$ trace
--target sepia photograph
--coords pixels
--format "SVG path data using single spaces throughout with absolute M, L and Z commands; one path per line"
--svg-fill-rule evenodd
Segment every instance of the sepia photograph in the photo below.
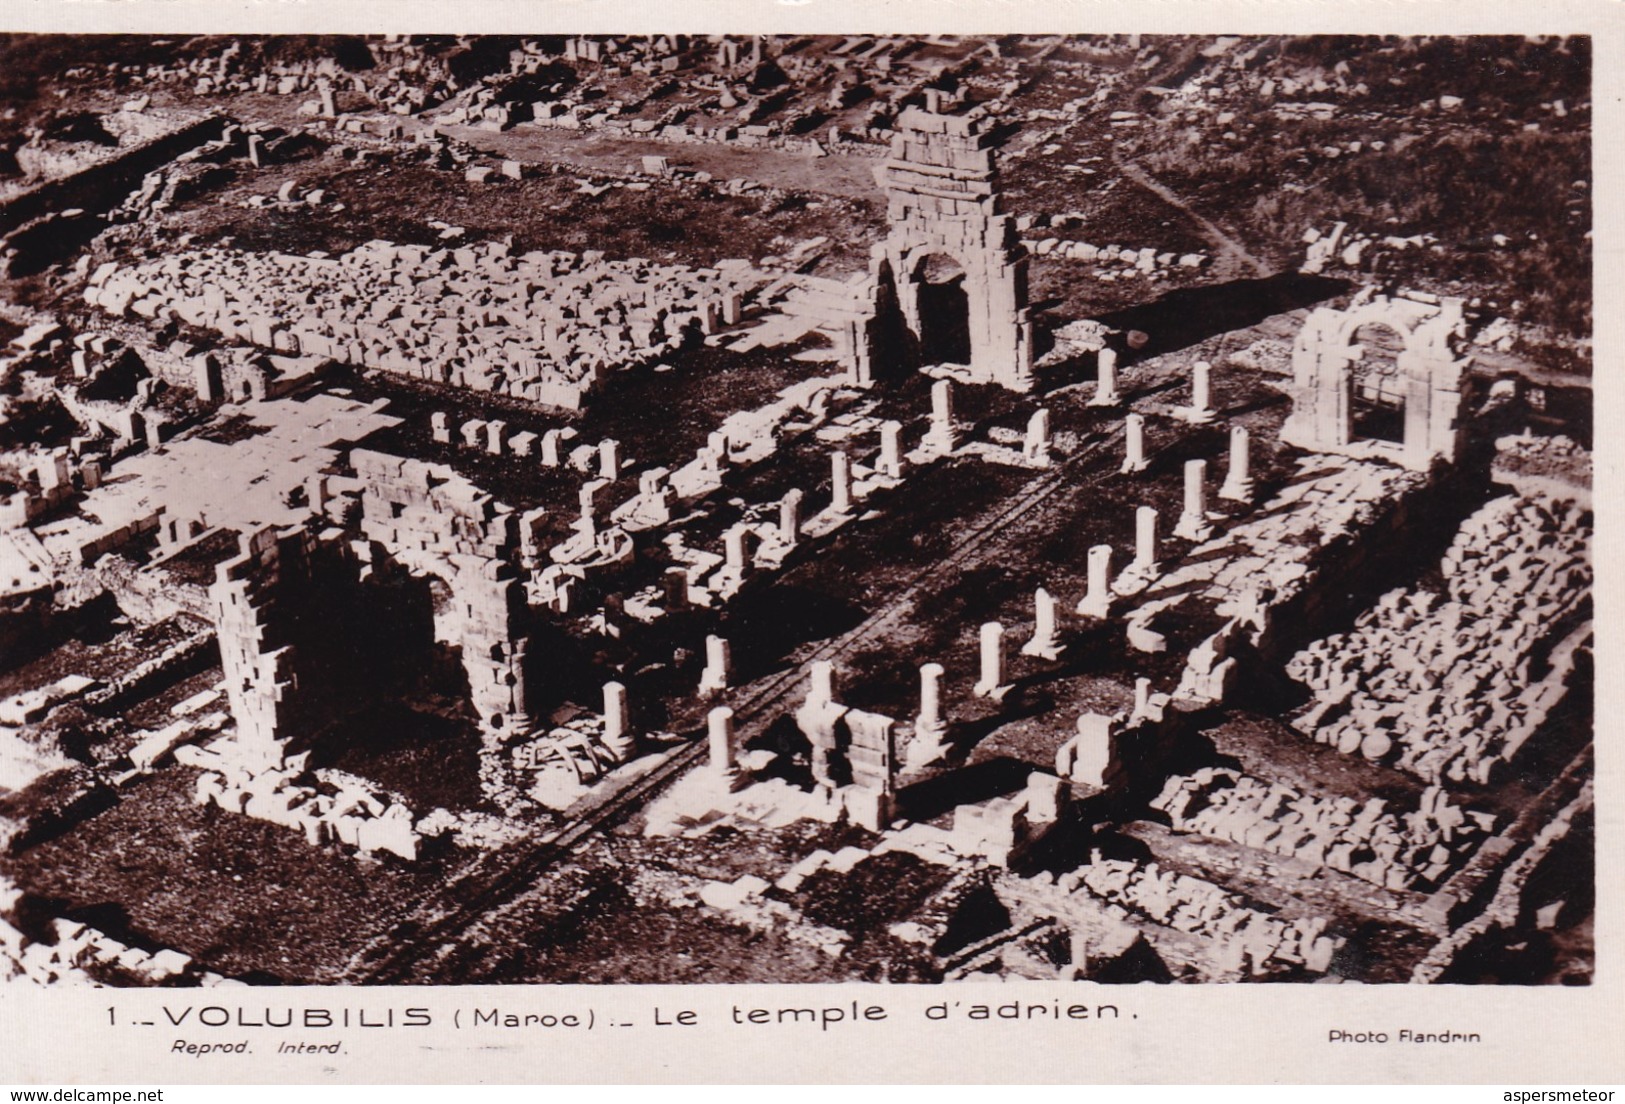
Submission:
M 1022 992 L 960 983 L 1084 982 L 1039 1019 L 1108 1017 L 1128 984 L 1590 987 L 1594 982 L 1593 43 L 1589 34 L 13 34 L 0 36 L 0 989 L 893 983 L 992 1006 Z

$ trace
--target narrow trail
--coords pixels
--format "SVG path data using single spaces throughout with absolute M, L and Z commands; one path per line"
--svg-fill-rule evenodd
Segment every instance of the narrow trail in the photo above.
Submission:
M 1271 267 L 1253 255 L 1241 244 L 1216 224 L 1195 211 L 1178 195 L 1153 177 L 1135 162 L 1120 159 L 1114 148 L 1112 156 L 1114 163 L 1124 176 L 1178 210 L 1195 223 L 1214 248 L 1218 256 L 1215 266 L 1215 274 L 1222 276 L 1250 275 L 1256 277 L 1265 277 L 1273 274 Z

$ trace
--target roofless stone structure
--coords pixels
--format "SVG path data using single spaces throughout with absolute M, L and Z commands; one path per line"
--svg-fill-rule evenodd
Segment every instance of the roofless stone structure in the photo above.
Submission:
M 887 197 L 891 234 L 871 252 L 877 312 L 898 311 L 914 358 L 922 365 L 959 365 L 966 380 L 1026 391 L 1032 387 L 1032 323 L 1028 313 L 1027 254 L 1018 239 L 1011 216 L 1000 213 L 994 153 L 998 141 L 990 119 L 978 108 L 957 116 L 937 112 L 941 97 L 929 95 L 925 109 L 911 108 L 900 114 L 890 156 L 876 172 Z

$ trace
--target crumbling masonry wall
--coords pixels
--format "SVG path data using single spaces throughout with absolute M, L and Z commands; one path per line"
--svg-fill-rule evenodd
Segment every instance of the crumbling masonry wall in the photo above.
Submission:
M 530 721 L 525 671 L 524 594 L 517 567 L 517 526 L 513 512 L 445 467 L 358 449 L 351 456 L 360 492 L 362 541 L 349 541 L 340 529 L 266 527 L 243 536 L 241 554 L 219 566 L 210 596 L 241 753 L 249 761 L 275 765 L 284 759 L 290 747 L 313 736 L 341 716 L 389 695 L 426 666 L 437 629 L 427 581 L 438 577 L 450 590 L 451 606 L 439 624 L 446 642 L 460 648 L 471 697 L 489 745 L 527 729 Z
M 334 721 L 372 701 L 390 697 L 422 667 L 433 626 L 427 585 L 386 564 L 365 564 L 337 530 L 295 526 L 284 528 L 266 527 L 241 535 L 239 555 L 217 566 L 217 577 L 209 592 L 227 694 L 236 723 L 238 752 L 245 765 L 279 765 L 293 746 L 313 738 Z

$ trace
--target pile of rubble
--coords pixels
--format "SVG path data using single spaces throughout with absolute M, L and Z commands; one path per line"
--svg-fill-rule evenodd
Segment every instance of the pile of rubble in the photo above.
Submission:
M 25 978 L 42 986 L 67 981 L 93 984 L 103 978 L 118 978 L 142 985 L 208 984 L 191 957 L 169 948 L 151 952 L 125 944 L 100 931 L 77 922 L 59 918 L 51 922 L 51 941 L 33 941 L 6 921 L 0 920 L 0 981 Z
M 317 771 L 314 785 L 304 781 L 304 756 L 296 757 L 287 767 L 266 767 L 257 770 L 218 751 L 187 745 L 176 749 L 175 758 L 184 765 L 200 769 L 194 801 L 299 830 L 313 846 L 336 841 L 366 852 L 390 852 L 406 859 L 417 859 L 419 836 L 410 810 L 402 803 L 378 796 L 366 781 L 334 770 Z
M 744 261 L 704 270 L 643 260 L 609 261 L 600 253 L 535 252 L 513 257 L 501 243 L 447 250 L 374 241 L 336 258 L 214 249 L 174 255 L 136 267 L 103 266 L 92 274 L 84 299 L 115 315 L 136 314 L 159 320 L 169 317 L 277 352 L 315 355 L 423 379 L 577 409 L 606 372 L 651 361 L 681 345 L 691 331 L 706 332 L 739 321 L 745 297 L 763 280 Z
M 43 986 L 68 981 L 86 984 L 113 983 L 163 986 L 236 984 L 199 968 L 191 957 L 173 949 L 148 950 L 126 944 L 97 929 L 80 922 L 58 917 L 45 924 L 47 938 L 33 938 L 4 918 L 0 918 L 0 982 L 23 978 Z M 0 916 L 14 916 L 23 896 L 13 882 L 0 876 Z
M 657 904 L 667 909 L 685 909 L 703 906 L 717 911 L 730 921 L 759 934 L 786 938 L 835 959 L 841 956 L 853 941 L 853 936 L 846 931 L 810 921 L 792 904 L 767 894 L 775 887 L 760 876 L 745 874 L 731 882 L 698 879 L 663 871 L 642 870 L 634 873 L 631 891 L 638 900 Z
M 1300 968 L 1312 973 L 1326 973 L 1342 939 L 1324 934 L 1328 922 L 1320 917 L 1289 920 L 1249 907 L 1242 898 L 1204 880 L 1161 868 L 1157 864 L 1104 858 L 1096 850 L 1088 864 L 1059 878 L 1057 885 L 1073 893 L 1080 889 L 1159 925 L 1219 942 L 1223 961 L 1235 971 L 1249 966 L 1255 975 L 1285 968 Z
M 1592 463 L 1590 451 L 1566 436 L 1540 436 L 1527 433 L 1498 439 L 1492 473 L 1497 482 L 1510 486 L 1520 494 L 1532 496 L 1542 494 L 1555 498 L 1575 498 L 1582 506 L 1589 506 L 1592 486 Z
M 1290 660 L 1288 674 L 1313 689 L 1318 701 L 1293 723 L 1299 730 L 1342 751 L 1385 762 L 1428 780 L 1489 782 L 1494 766 L 1511 760 L 1564 696 L 1577 652 L 1589 635 L 1589 621 L 1577 621 L 1592 586 L 1589 512 L 1571 503 L 1509 496 L 1492 502 L 1465 521 L 1441 562 L 1443 589 L 1393 590 L 1357 620 L 1353 631 L 1316 642 Z
M 1439 787 L 1429 787 L 1415 812 L 1399 814 L 1388 811 L 1386 801 L 1375 798 L 1362 802 L 1346 796 L 1321 797 L 1225 768 L 1204 768 L 1193 775 L 1172 777 L 1150 806 L 1167 814 L 1174 830 L 1204 834 L 1336 869 L 1393 890 L 1436 887 L 1455 867 L 1470 857 L 1494 825 L 1493 815 L 1454 807 Z
M 1269 606 L 1282 604 L 1309 586 L 1325 547 L 1368 530 L 1380 513 L 1427 482 L 1424 476 L 1382 464 L 1317 454 L 1299 461 L 1299 473 L 1246 519 L 1194 546 L 1175 569 L 1157 579 L 1144 592 L 1145 600 L 1126 616 L 1135 638 L 1156 642 L 1155 622 L 1163 615 L 1189 602 L 1211 603 L 1217 616 L 1259 618 L 1267 611 L 1256 608 L 1267 593 Z
M 1179 253 L 1157 250 L 1151 247 L 1136 248 L 1115 244 L 1097 246 L 1088 242 L 1057 237 L 1023 239 L 1022 244 L 1035 256 L 1063 259 L 1098 265 L 1094 273 L 1095 277 L 1104 282 L 1137 276 L 1158 278 L 1175 269 L 1200 270 L 1210 263 L 1209 255 L 1202 253 Z M 1053 225 L 1063 225 L 1057 221 Z

